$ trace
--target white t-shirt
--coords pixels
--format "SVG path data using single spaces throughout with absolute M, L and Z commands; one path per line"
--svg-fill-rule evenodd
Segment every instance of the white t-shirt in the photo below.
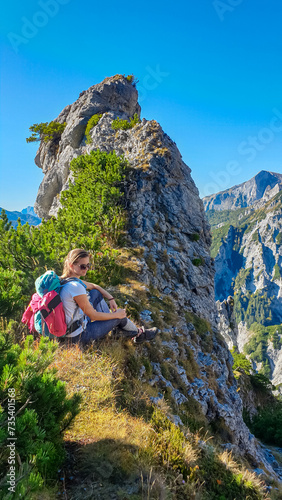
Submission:
M 81 333 L 86 327 L 87 322 L 87 318 L 84 314 L 81 308 L 78 307 L 76 301 L 75 303 L 74 297 L 81 295 L 87 294 L 85 287 L 80 282 L 76 281 L 71 281 L 63 286 L 60 293 L 61 300 L 62 300 L 65 313 L 66 323 L 68 327 L 69 325 L 75 321 L 79 320 L 83 320 L 83 325 L 70 334 L 66 335 L 66 337 L 74 337 Z

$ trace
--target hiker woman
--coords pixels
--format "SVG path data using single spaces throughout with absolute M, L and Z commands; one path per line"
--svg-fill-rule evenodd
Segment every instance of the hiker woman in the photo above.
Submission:
M 114 298 L 108 292 L 98 285 L 78 279 L 85 276 L 90 266 L 89 261 L 89 253 L 82 249 L 75 249 L 70 251 L 65 260 L 61 280 L 64 285 L 61 290 L 60 296 L 63 303 L 68 329 L 64 338 L 69 338 L 74 343 L 80 342 L 84 344 L 105 337 L 113 328 L 117 327 L 123 332 L 126 337 L 133 338 L 135 343 L 139 344 L 147 340 L 151 340 L 156 336 L 157 328 L 153 328 L 145 330 L 144 327 L 139 328 L 126 317 L 125 309 L 118 308 Z M 106 299 L 109 303 L 109 308 L 106 301 Z M 88 294 L 85 289 L 89 290 Z

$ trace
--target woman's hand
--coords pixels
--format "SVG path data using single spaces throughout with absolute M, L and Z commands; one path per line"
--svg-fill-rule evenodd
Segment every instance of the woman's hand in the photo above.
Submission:
M 109 300 L 109 305 L 110 309 L 112 312 L 116 312 L 118 309 L 118 307 L 114 299 L 110 299 L 112 300 Z
M 118 309 L 113 313 L 116 318 L 121 319 L 125 318 L 126 317 L 126 313 L 125 309 Z

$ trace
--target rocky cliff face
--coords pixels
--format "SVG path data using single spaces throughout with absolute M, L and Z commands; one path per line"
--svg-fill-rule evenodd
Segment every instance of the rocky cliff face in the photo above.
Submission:
M 56 214 L 60 205 L 59 196 L 62 189 L 66 189 L 71 181 L 69 166 L 71 160 L 96 148 L 108 152 L 113 150 L 125 156 L 131 167 L 125 190 L 128 219 L 128 237 L 131 248 L 142 247 L 144 256 L 134 259 L 139 271 L 140 284 L 150 296 L 151 303 L 157 299 L 160 317 L 164 314 L 163 305 L 168 303 L 174 320 L 166 319 L 156 357 L 151 363 L 152 375 L 148 383 L 160 389 L 160 400 L 164 391 L 170 394 L 172 403 L 177 410 L 174 421 L 181 423 L 181 411 L 190 406 L 191 398 L 199 403 L 200 410 L 208 421 L 223 422 L 228 430 L 229 442 L 228 446 L 240 453 L 249 453 L 257 463 L 262 462 L 267 469 L 271 469 L 242 419 L 242 404 L 232 372 L 232 359 L 227 346 L 217 330 L 213 287 L 214 267 L 209 251 L 210 245 L 210 232 L 198 191 L 191 177 L 189 168 L 183 161 L 175 143 L 167 136 L 156 121 L 143 120 L 130 130 L 113 130 L 112 121 L 117 118 L 129 120 L 135 113 L 140 117 L 140 108 L 137 101 L 137 92 L 133 84 L 125 78 L 117 75 L 83 92 L 75 103 L 66 107 L 56 120 L 67 124 L 56 151 L 51 144 L 41 143 L 35 162 L 46 173 L 37 195 L 36 210 L 40 216 L 49 217 Z M 91 131 L 92 144 L 86 144 L 85 130 L 88 120 L 95 114 L 103 114 L 98 123 Z M 150 323 L 152 310 L 141 311 L 141 316 Z M 140 373 L 141 381 L 146 379 L 145 367 Z M 144 354 L 149 357 L 145 346 Z
M 140 107 L 137 101 L 137 90 L 123 77 L 113 77 L 83 92 L 75 103 L 65 108 L 56 120 L 62 123 L 66 121 L 67 125 L 62 135 L 57 153 L 51 145 L 42 141 L 34 162 L 46 173 L 39 189 L 35 207 L 37 213 L 46 218 L 56 214 L 60 205 L 59 196 L 62 189 L 66 189 L 71 181 L 69 167 L 70 161 L 79 155 L 84 154 L 96 149 L 107 152 L 115 150 L 118 155 L 123 154 L 133 168 L 132 174 L 127 186 L 127 205 L 129 224 L 129 233 L 133 246 L 142 246 L 145 250 L 145 258 L 153 263 L 150 270 L 148 265 L 142 275 L 142 279 L 168 294 L 173 294 L 182 305 L 189 302 L 194 310 L 213 322 L 214 311 L 213 286 L 213 266 L 209 255 L 210 233 L 198 191 L 191 177 L 189 167 L 185 165 L 175 144 L 163 131 L 157 122 L 144 120 L 130 130 L 113 130 L 111 123 L 117 118 L 129 120 L 136 112 L 140 117 Z M 103 114 L 97 125 L 91 131 L 92 144 L 86 144 L 85 129 L 92 114 Z
M 267 297 L 271 299 L 272 323 L 279 324 L 282 322 L 282 303 L 281 276 L 282 248 L 277 237 L 281 232 L 282 228 L 282 215 L 280 207 L 280 201 L 277 200 L 270 211 L 265 214 L 264 218 L 251 226 L 247 224 L 243 227 L 239 228 L 230 227 L 227 237 L 221 246 L 215 261 L 216 274 L 215 283 L 216 295 L 218 299 L 222 300 L 231 293 L 234 283 L 234 279 L 242 269 L 249 270 L 242 284 L 241 288 L 244 292 L 248 291 L 252 293 L 263 291 Z
M 218 313 L 217 322 L 217 326 L 220 333 L 222 335 L 230 350 L 235 346 L 238 347 L 238 330 L 234 313 L 234 300 L 232 296 L 228 296 L 226 300 L 220 301 L 218 300 L 216 303 Z

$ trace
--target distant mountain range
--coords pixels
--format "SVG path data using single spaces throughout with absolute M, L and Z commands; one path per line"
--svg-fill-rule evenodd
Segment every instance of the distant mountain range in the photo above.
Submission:
M 18 219 L 20 218 L 22 224 L 25 224 L 27 221 L 29 225 L 37 226 L 36 225 L 40 224 L 41 220 L 36 214 L 34 211 L 33 207 L 29 206 L 25 208 L 20 212 L 16 211 L 8 211 L 4 209 L 9 220 L 12 224 L 14 228 L 16 228 L 18 224 Z M 3 209 L 0 206 L 0 213 Z
M 264 202 L 270 199 L 282 189 L 282 174 L 265 171 L 263 170 L 251 179 L 241 184 L 215 194 L 203 198 L 204 207 L 206 211 L 215 210 L 219 211 L 228 210 L 235 210 L 239 208 L 248 207 L 259 201 L 263 201 Z
M 227 334 L 226 339 L 230 347 L 234 345 L 250 356 L 256 369 L 271 379 L 276 384 L 282 384 L 282 174 L 262 171 L 250 180 L 227 190 L 204 198 L 206 214 L 212 229 L 212 241 L 211 254 L 215 259 L 215 294 L 219 309 L 225 314 L 225 324 L 227 309 L 233 300 L 234 310 L 234 317 L 226 329 Z M 232 328 L 238 324 L 238 330 Z

